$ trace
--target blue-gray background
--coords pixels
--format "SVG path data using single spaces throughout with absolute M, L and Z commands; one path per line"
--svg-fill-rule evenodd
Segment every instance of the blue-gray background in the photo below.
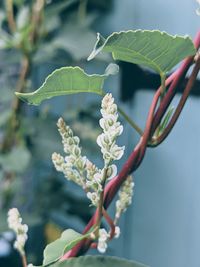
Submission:
M 135 181 L 135 191 L 132 205 L 127 211 L 120 222 L 122 235 L 119 240 L 114 240 L 109 246 L 108 254 L 135 260 L 142 262 L 152 267 L 200 267 L 200 166 L 199 162 L 200 154 L 200 119 L 198 115 L 200 110 L 200 98 L 191 96 L 188 101 L 173 131 L 164 143 L 157 148 L 148 150 L 140 167 L 134 175 Z M 199 28 L 200 20 L 195 11 L 199 4 L 194 0 L 170 0 L 166 1 L 158 0 L 113 0 L 113 9 L 98 20 L 94 27 L 105 37 L 115 31 L 134 29 L 157 29 L 166 31 L 172 34 L 189 35 L 193 37 Z M 143 128 L 147 114 L 153 95 L 153 90 L 138 90 L 131 104 L 120 103 L 130 116 Z M 95 95 L 89 96 L 85 94 L 73 97 L 57 98 L 49 102 L 57 117 L 61 115 L 64 110 L 67 114 L 71 106 L 86 106 L 86 103 L 94 100 L 100 104 L 100 97 Z M 126 153 L 118 165 L 122 165 L 138 141 L 138 134 L 125 123 L 123 135 L 120 140 L 120 144 L 126 144 Z M 47 65 L 35 68 L 33 72 L 34 82 L 39 86 L 50 72 L 58 67 L 55 60 L 55 66 Z M 115 77 L 109 78 L 105 85 L 105 89 L 112 92 L 118 104 L 120 100 L 120 73 Z M 79 64 L 90 73 L 103 73 L 105 63 L 95 60 L 89 63 L 83 62 Z M 72 227 L 79 231 L 83 230 L 84 224 L 75 217 L 66 218 L 70 221 Z M 26 178 L 25 186 L 32 183 L 33 188 L 38 181 L 35 173 L 30 178 Z M 58 150 L 54 138 L 59 138 L 58 135 L 52 138 L 48 135 L 49 142 L 54 152 Z M 77 187 L 65 181 L 68 189 L 75 194 L 81 194 Z M 27 191 L 27 199 L 36 197 Z M 35 111 L 36 107 L 29 107 L 28 112 Z M 0 244 L 0 255 L 4 253 L 2 244 Z M 73 42 L 78 45 L 83 48 L 84 43 Z M 174 104 L 176 104 L 180 96 L 176 96 Z M 96 155 L 94 161 L 98 163 L 99 159 Z M 40 182 L 48 184 L 49 179 Z M 112 206 L 108 212 L 112 212 L 114 207 Z M 37 160 L 40 161 L 41 157 L 40 153 Z M 93 160 L 94 155 L 88 155 Z M 41 150 L 45 150 L 44 143 Z M 47 156 L 50 162 L 50 155 Z M 88 50 L 92 50 L 92 45 Z M 76 47 L 78 52 L 80 47 Z M 134 80 L 134 75 L 130 79 Z
M 176 126 L 168 138 L 159 148 L 148 150 L 145 158 L 139 169 L 135 174 L 135 193 L 132 207 L 128 210 L 122 223 L 123 236 L 113 244 L 116 254 L 125 257 L 143 262 L 153 267 L 200 267 L 200 166 L 199 162 L 200 158 L 200 122 L 199 118 L 200 104 L 200 99 L 192 97 L 190 97 Z M 188 34 L 193 37 L 199 28 L 200 22 L 200 18 L 196 15 L 195 10 L 198 6 L 196 2 L 192 0 L 175 1 L 171 0 L 166 1 L 158 0 L 150 1 L 146 0 L 116 0 L 112 14 L 108 15 L 99 27 L 99 31 L 109 34 L 113 31 L 142 28 L 140 29 L 158 29 L 166 31 L 172 34 L 179 34 L 183 35 Z M 137 92 L 133 105 L 126 109 L 138 123 L 143 126 L 145 121 L 147 111 L 154 93 L 142 91 Z M 137 135 L 128 126 L 127 131 L 123 138 L 126 143 L 126 153 L 130 152 L 137 141 Z M 112 86 L 116 92 L 117 82 Z

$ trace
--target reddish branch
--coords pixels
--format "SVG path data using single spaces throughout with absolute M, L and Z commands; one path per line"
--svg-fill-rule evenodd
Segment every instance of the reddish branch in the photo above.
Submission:
M 179 117 L 184 106 L 191 90 L 194 84 L 200 68 L 200 57 L 199 57 L 193 70 L 189 80 L 185 88 L 184 93 L 181 97 L 181 98 L 178 105 L 169 123 L 162 134 L 160 135 L 156 141 L 156 145 L 158 145 L 162 142 L 163 142 L 170 132 L 174 126 L 176 122 Z
M 113 221 L 110 217 L 109 215 L 103 207 L 102 211 L 103 215 L 110 227 L 110 240 L 114 238 L 115 234 L 115 226 Z
M 121 170 L 117 176 L 112 180 L 108 183 L 105 189 L 104 200 L 104 208 L 107 209 L 110 204 L 121 186 L 129 174 L 136 170 L 141 163 L 144 157 L 148 144 L 152 137 L 155 131 L 159 125 L 176 93 L 177 87 L 184 78 L 188 70 L 193 63 L 194 59 L 195 58 L 191 57 L 184 60 L 180 68 L 176 71 L 167 79 L 165 84 L 168 88 L 167 92 L 160 103 L 157 109 L 158 101 L 160 98 L 161 91 L 161 87 L 159 87 L 155 94 L 151 105 L 149 111 L 144 132 L 135 148 L 131 154 L 128 159 L 124 164 Z M 183 108 L 188 96 L 191 89 L 193 85 L 200 68 L 200 59 L 198 59 L 195 65 L 179 103 L 168 125 L 161 136 L 157 140 L 158 144 L 162 142 L 167 136 L 170 132 L 174 126 Z M 63 256 L 61 260 L 66 260 L 67 258 L 77 256 L 82 254 L 88 250 L 90 246 L 92 241 L 87 239 L 88 240 L 84 240 L 77 245 L 69 252 Z M 96 220 L 97 214 L 97 210 L 86 227 L 84 233 L 90 230 Z M 194 41 L 195 48 L 199 49 L 200 45 L 200 33 L 199 31 Z

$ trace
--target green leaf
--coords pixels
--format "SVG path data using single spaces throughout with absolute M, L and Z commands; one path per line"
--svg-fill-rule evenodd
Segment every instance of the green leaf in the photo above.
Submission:
M 44 251 L 44 256 L 43 265 L 47 265 L 52 263 L 60 259 L 64 254 L 65 253 L 72 249 L 74 246 L 82 240 L 86 238 L 90 235 L 90 232 L 86 233 L 88 234 L 83 235 L 71 229 L 67 229 L 69 230 L 65 230 L 62 234 L 61 237 L 48 245 L 46 247 Z
M 36 105 L 40 104 L 43 100 L 51 98 L 57 96 L 79 93 L 83 92 L 94 93 L 102 95 L 103 91 L 102 91 L 104 80 L 110 75 L 115 75 L 118 71 L 118 66 L 115 64 L 110 64 L 106 69 L 103 75 L 96 74 L 90 75 L 84 72 L 85 71 L 78 67 L 64 67 L 56 70 L 48 76 L 42 86 L 37 90 L 31 93 L 15 93 L 18 97 L 24 101 L 28 102 L 30 104 Z
M 82 256 L 84 257 L 72 258 L 67 260 L 67 261 L 60 262 L 54 263 L 56 264 L 51 265 L 51 267 L 144 267 L 146 266 L 142 264 L 137 262 L 129 261 L 127 260 L 114 257 L 106 256 Z
M 152 31 L 146 30 L 137 30 L 135 31 L 132 30 L 128 31 L 117 32 L 112 34 L 106 39 L 99 34 L 97 36 L 97 41 L 93 50 L 88 59 L 89 60 L 93 59 L 100 51 L 111 52 L 114 59 L 128 62 L 146 66 L 152 69 L 157 72 L 162 76 L 165 76 L 165 73 L 169 71 L 178 63 L 186 57 L 194 55 L 196 52 L 196 50 L 191 39 L 187 36 L 183 37 L 179 36 L 172 36 L 165 32 L 161 32 L 157 30 Z

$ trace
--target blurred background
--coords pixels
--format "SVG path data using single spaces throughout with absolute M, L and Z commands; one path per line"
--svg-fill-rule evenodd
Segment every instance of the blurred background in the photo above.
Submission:
M 36 90 L 43 82 L 47 75 L 57 68 L 64 66 L 77 65 L 83 68 L 89 73 L 102 73 L 111 60 L 110 55 L 102 54 L 95 60 L 88 63 L 86 59 L 92 49 L 96 39 L 96 32 L 100 32 L 104 37 L 115 31 L 134 29 L 160 29 L 172 34 L 189 35 L 193 38 L 199 29 L 200 19 L 196 14 L 197 2 L 189 0 L 176 1 L 114 0 L 47 0 L 43 8 L 43 1 L 13 0 L 15 24 L 10 16 L 9 1 L 0 1 L 0 206 L 0 267 L 21 267 L 20 259 L 16 251 L 12 250 L 13 235 L 7 229 L 6 215 L 9 208 L 18 207 L 25 223 L 29 225 L 29 238 L 26 248 L 29 262 L 39 265 L 42 260 L 42 254 L 45 244 L 57 238 L 63 229 L 74 228 L 78 231 L 82 230 L 94 211 L 88 208 L 88 202 L 83 192 L 76 186 L 66 181 L 63 176 L 56 172 L 51 161 L 51 155 L 54 151 L 63 153 L 60 137 L 56 128 L 56 120 L 62 115 L 66 121 L 80 138 L 84 153 L 101 167 L 101 156 L 95 141 L 100 130 L 98 126 L 100 100 L 100 96 L 83 94 L 76 96 L 59 97 L 43 103 L 40 107 L 30 106 L 17 100 L 14 95 L 15 90 L 26 92 Z M 168 138 L 159 148 L 148 150 L 145 159 L 135 175 L 135 191 L 133 203 L 121 220 L 120 224 L 122 233 L 121 237 L 111 243 L 108 254 L 139 261 L 153 267 L 200 267 L 200 252 L 200 169 L 199 165 L 200 151 L 200 122 L 198 117 L 200 98 L 199 82 L 196 82 L 194 89 L 175 128 Z M 155 74 L 134 65 L 119 62 L 120 74 L 109 79 L 104 86 L 106 90 L 113 93 L 117 102 L 125 109 L 140 126 L 144 127 L 146 115 L 155 89 L 159 84 L 159 77 Z M 126 145 L 126 154 L 118 165 L 119 169 L 138 141 L 138 135 L 122 119 L 125 129 L 119 143 Z M 147 72 L 149 78 L 149 82 L 144 79 Z M 175 99 L 174 104 L 179 100 L 179 94 Z M 114 207 L 110 207 L 111 215 Z

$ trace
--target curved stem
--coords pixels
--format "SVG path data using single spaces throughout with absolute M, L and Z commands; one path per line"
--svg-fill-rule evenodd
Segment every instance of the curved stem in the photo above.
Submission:
M 180 82 L 185 76 L 188 70 L 193 62 L 194 57 L 188 57 L 190 58 L 186 58 L 178 69 L 166 80 L 165 85 L 166 86 L 168 86 L 170 83 L 170 86 L 161 103 L 154 117 L 151 132 L 152 137 L 154 133 L 161 121 L 170 104 L 176 93 L 176 89 Z M 194 44 L 197 50 L 200 46 L 200 31 L 199 31 L 196 36 L 194 40 Z
M 106 210 L 103 208 L 103 210 L 102 210 L 104 218 L 105 218 L 109 225 L 111 229 L 110 235 L 110 239 L 112 239 L 115 235 L 115 226 L 113 221 L 110 217 Z
M 138 144 L 128 159 L 125 163 L 119 175 L 112 179 L 107 185 L 105 189 L 104 200 L 104 206 L 105 210 L 109 206 L 121 185 L 129 174 L 138 167 L 141 160 L 142 160 L 140 152 L 141 152 L 141 145 L 145 143 L 147 138 L 146 136 L 143 140 L 142 136 Z M 83 254 L 88 249 L 91 244 L 91 240 L 86 240 L 85 242 L 84 240 L 74 247 L 70 253 L 63 256 L 61 260 L 66 260 L 67 258 L 72 257 Z M 158 90 L 156 95 L 153 100 L 153 104 L 150 110 L 147 122 L 146 130 L 149 135 L 150 131 L 150 123 L 152 120 L 153 113 L 160 95 L 160 90 Z M 96 222 L 98 217 L 99 217 L 99 213 L 98 209 L 97 209 L 94 215 L 86 227 L 84 231 L 84 233 L 88 231 Z M 143 157 L 144 155 L 145 149 L 144 151 L 143 149 Z M 139 161 L 140 158 L 140 162 Z
M 22 255 L 21 255 L 23 267 L 27 267 L 27 262 L 26 255 L 24 254 Z
M 9 122 L 7 126 L 7 130 L 6 135 L 3 141 L 1 149 L 2 151 L 6 151 L 9 150 L 15 140 L 16 133 L 19 127 L 20 127 L 19 114 L 21 109 L 22 103 L 19 99 L 20 98 L 14 98 L 12 105 L 12 111 L 11 116 L 9 120 Z M 22 64 L 19 78 L 17 84 L 16 91 L 19 92 L 23 92 L 25 88 L 25 85 L 27 77 L 29 73 L 30 66 L 30 62 L 29 58 L 25 56 L 22 61 Z
M 182 110 L 185 104 L 191 90 L 193 86 L 199 71 L 200 67 L 200 58 L 199 58 L 195 65 L 195 66 L 189 79 L 183 94 L 175 111 L 169 123 L 162 134 L 154 141 L 154 146 L 157 146 L 164 141 L 173 128 L 176 122 L 179 117 Z
M 143 136 L 141 137 L 139 142 L 131 154 L 128 159 L 124 164 L 119 174 L 106 185 L 104 196 L 104 207 L 106 210 L 112 201 L 121 185 L 129 174 L 138 168 L 144 157 L 146 149 L 148 145 L 148 141 L 155 131 L 159 125 L 161 120 L 170 104 L 175 94 L 177 86 L 182 77 L 184 77 L 187 71 L 193 62 L 193 58 L 191 57 L 184 61 L 180 68 L 169 77 L 165 82 L 165 86 L 171 84 L 169 89 L 163 98 L 154 116 L 154 114 L 160 95 L 162 86 L 159 88 L 156 93 L 152 102 L 150 109 Z M 86 252 L 90 246 L 91 242 L 90 240 L 82 241 L 73 248 L 69 254 L 64 255 L 63 259 L 67 259 L 68 257 L 72 257 L 80 255 Z M 94 224 L 98 215 L 97 210 L 83 232 L 87 232 Z M 195 40 L 195 46 L 198 48 L 200 45 L 200 33 L 199 31 Z
M 132 127 L 133 128 L 137 131 L 140 136 L 144 135 L 143 134 L 143 131 L 141 129 L 128 115 L 118 106 L 118 110 L 119 112 L 125 119 Z

